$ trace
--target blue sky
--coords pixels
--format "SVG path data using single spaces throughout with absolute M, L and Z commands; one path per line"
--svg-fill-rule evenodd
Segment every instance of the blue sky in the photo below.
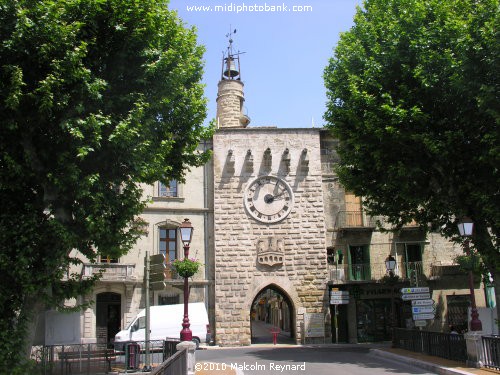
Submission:
M 251 126 L 277 126 L 281 128 L 311 127 L 314 118 L 315 127 L 320 127 L 324 124 L 323 115 L 325 111 L 326 96 L 322 75 L 339 37 L 340 32 L 350 30 L 357 5 L 361 5 L 361 0 L 248 0 L 170 0 L 170 9 L 175 9 L 186 24 L 196 26 L 198 33 L 198 43 L 206 46 L 205 61 L 205 71 L 203 81 L 206 85 L 205 94 L 209 101 L 207 122 L 215 117 L 217 84 L 221 76 L 222 51 L 226 51 L 228 40 L 226 34 L 232 29 L 238 29 L 233 38 L 233 51 L 246 52 L 241 55 L 241 78 L 244 83 L 245 103 L 245 112 L 251 119 Z M 271 7 L 286 6 L 288 11 L 265 11 L 265 5 Z M 309 10 L 300 12 L 294 10 L 293 6 L 301 6 Z M 195 11 L 193 7 L 205 7 L 205 10 Z M 222 6 L 223 11 L 214 11 L 216 6 Z

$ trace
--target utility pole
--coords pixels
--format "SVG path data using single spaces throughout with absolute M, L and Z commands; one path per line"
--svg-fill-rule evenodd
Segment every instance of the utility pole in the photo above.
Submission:
M 145 362 L 144 371 L 151 371 L 150 350 L 150 259 L 148 250 L 145 253 L 144 265 L 145 263 L 145 297 L 146 301 L 145 322 L 146 327 L 145 328 Z

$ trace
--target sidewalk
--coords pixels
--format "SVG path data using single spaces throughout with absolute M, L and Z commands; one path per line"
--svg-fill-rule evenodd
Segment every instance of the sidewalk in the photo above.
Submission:
M 484 375 L 500 375 L 500 372 L 491 369 L 481 368 L 482 369 L 467 367 L 464 363 L 445 359 L 439 357 L 431 356 L 402 349 L 392 348 L 379 348 L 370 350 L 374 355 L 378 355 L 388 359 L 407 363 L 416 367 L 422 368 L 440 374 L 461 374 Z
M 464 363 L 459 362 L 400 349 L 376 346 L 369 351 L 373 355 L 381 357 L 394 361 L 401 362 L 439 374 L 446 375 L 500 375 L 499 371 L 482 368 L 480 369 L 467 367 Z M 195 375 L 242 375 L 240 371 L 228 368 L 224 368 L 224 364 L 204 362 L 196 364 L 201 368 L 197 371 L 195 371 Z M 320 345 L 331 347 L 333 351 L 337 346 L 333 344 Z M 278 347 L 298 347 L 294 345 L 281 345 Z M 217 349 L 217 347 L 211 347 L 207 350 Z M 359 344 L 351 344 L 355 346 Z

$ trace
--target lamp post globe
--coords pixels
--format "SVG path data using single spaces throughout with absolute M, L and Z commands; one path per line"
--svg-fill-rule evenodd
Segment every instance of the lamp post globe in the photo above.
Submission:
M 390 276 L 394 276 L 394 270 L 396 266 L 396 260 L 393 256 L 389 254 L 389 255 L 385 260 L 386 271 Z

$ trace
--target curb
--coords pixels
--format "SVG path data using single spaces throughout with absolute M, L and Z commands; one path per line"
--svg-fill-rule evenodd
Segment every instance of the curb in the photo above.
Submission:
M 465 375 L 476 375 L 476 374 L 469 372 L 451 368 L 442 366 L 432 363 L 413 358 L 400 355 L 382 350 L 377 349 L 373 349 L 370 351 L 370 355 L 374 355 L 388 359 L 393 361 L 402 362 L 406 363 L 412 366 L 417 367 L 434 372 L 441 375 L 454 375 L 458 374 Z

